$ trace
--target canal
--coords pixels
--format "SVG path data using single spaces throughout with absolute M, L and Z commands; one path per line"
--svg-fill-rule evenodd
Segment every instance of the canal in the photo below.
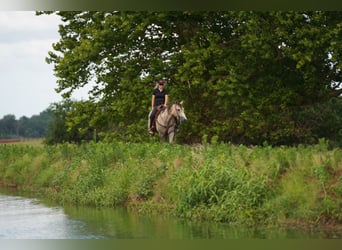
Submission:
M 276 228 L 271 229 L 241 228 L 233 227 L 223 223 L 203 222 L 186 221 L 162 216 L 143 216 L 123 208 L 103 208 L 99 209 L 95 208 L 71 206 L 61 206 L 47 203 L 35 198 L 25 197 L 21 195 L 10 193 L 6 190 L 0 189 L 0 239 L 265 239 L 276 239 L 337 238 L 341 238 L 342 232 L 338 231 L 307 230 Z

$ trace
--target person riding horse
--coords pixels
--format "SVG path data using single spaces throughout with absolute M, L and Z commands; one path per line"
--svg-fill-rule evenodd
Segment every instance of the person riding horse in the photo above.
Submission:
M 157 112 L 157 109 L 159 106 L 166 107 L 166 106 L 168 102 L 168 92 L 164 87 L 164 80 L 159 80 L 156 85 L 156 86 L 153 90 L 151 104 L 152 111 L 150 115 L 150 120 L 148 130 L 149 134 L 153 136 L 156 131 L 156 127 L 155 129 L 154 122 L 155 116 Z

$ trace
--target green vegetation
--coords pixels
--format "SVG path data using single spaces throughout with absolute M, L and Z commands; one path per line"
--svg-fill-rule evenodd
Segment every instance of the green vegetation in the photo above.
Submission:
M 165 213 L 179 217 L 247 225 L 278 225 L 290 223 L 303 223 L 307 225 L 341 225 L 342 221 L 342 105 L 341 34 L 342 12 L 318 11 L 297 12 L 289 11 L 169 12 L 56 12 L 63 22 L 59 27 L 60 39 L 53 47 L 46 60 L 53 65 L 58 80 L 56 89 L 65 99 L 60 103 L 52 104 L 46 112 L 53 115 L 52 123 L 44 125 L 47 145 L 35 145 L 24 144 L 0 145 L 0 183 L 40 194 L 62 203 L 103 207 L 126 206 L 144 213 Z M 154 81 L 160 78 L 166 79 L 171 101 L 184 100 L 188 122 L 182 126 L 177 138 L 178 142 L 190 144 L 169 146 L 151 142 L 146 132 L 146 122 Z M 9 115 L 0 120 L 0 135 L 19 135 L 24 124 L 29 124 L 26 118 L 16 121 L 14 116 Z M 76 102 L 69 99 L 74 91 L 92 83 L 89 100 Z M 33 129 L 24 131 L 32 134 Z
M 154 80 L 165 78 L 170 94 L 170 101 L 183 100 L 189 121 L 177 137 L 183 143 L 200 143 L 204 134 L 210 138 L 217 135 L 220 141 L 249 145 L 261 145 L 265 141 L 272 145 L 316 144 L 323 137 L 342 147 L 342 74 L 341 61 L 342 11 L 172 11 L 164 12 L 118 11 L 108 12 L 86 11 L 58 11 L 54 13 L 62 18 L 59 27 L 60 40 L 55 43 L 45 60 L 53 65 L 55 74 L 58 78 L 56 89 L 65 99 L 66 103 L 52 107 L 58 115 L 54 129 L 50 135 L 50 143 L 67 141 L 78 142 L 91 139 L 96 135 L 100 138 L 111 138 L 133 142 L 146 142 L 146 122 Z M 89 87 L 89 100 L 69 105 L 68 100 L 74 91 L 85 86 Z M 48 11 L 37 14 L 52 14 Z
M 218 143 L 216 138 L 207 144 L 204 137 L 203 143 L 196 146 L 169 145 L 156 143 L 126 143 L 113 141 L 109 143 L 102 142 L 77 145 L 68 143 L 55 146 L 0 145 L 0 181 L 3 185 L 16 186 L 21 189 L 31 191 L 62 203 L 103 207 L 126 206 L 144 213 L 163 213 L 185 218 L 200 220 L 210 220 L 247 225 L 279 225 L 289 223 L 303 223 L 313 225 L 329 224 L 342 225 L 342 151 L 338 149 L 329 150 L 327 141 L 323 140 L 316 146 L 280 147 L 262 146 L 250 147 Z
M 33 120 L 25 118 L 16 121 L 13 115 L 5 116 L 0 122 L 0 138 L 45 136 L 48 143 L 52 144 L 68 142 L 78 143 L 94 140 L 119 140 L 133 142 L 147 142 L 146 121 L 150 106 L 151 94 L 156 80 L 162 78 L 166 80 L 171 102 L 183 99 L 188 121 L 182 128 L 176 139 L 182 143 L 201 143 L 204 134 L 210 139 L 217 135 L 220 142 L 249 145 L 261 145 L 265 142 L 274 146 L 281 145 L 316 144 L 320 138 L 326 138 L 335 146 L 342 147 L 342 48 L 341 44 L 342 30 L 342 11 L 170 11 L 166 12 L 116 11 L 111 12 L 91 11 L 36 12 L 40 15 L 53 13 L 61 18 L 59 29 L 60 39 L 52 45 L 52 50 L 47 55 L 46 62 L 52 64 L 57 79 L 56 90 L 64 98 L 62 102 L 51 104 L 47 111 L 53 114 L 51 124 L 47 126 L 48 118 Z M 89 99 L 78 101 L 69 100 L 74 91 L 84 87 L 89 89 Z M 36 120 L 42 122 L 37 127 Z

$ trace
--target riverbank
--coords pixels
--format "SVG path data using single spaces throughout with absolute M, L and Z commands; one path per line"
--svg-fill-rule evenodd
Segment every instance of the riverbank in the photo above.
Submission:
M 121 142 L 103 143 L 92 143 L 80 145 L 66 144 L 54 146 L 35 146 L 15 144 L 0 145 L 0 183 L 4 186 L 11 186 L 47 197 L 60 203 L 103 207 L 126 206 L 142 213 L 161 213 L 194 220 L 206 220 L 229 223 L 233 225 L 263 225 L 267 226 L 290 225 L 304 225 L 308 227 L 327 226 L 340 229 L 342 222 L 342 153 L 340 149 L 328 150 L 326 141 L 321 141 L 320 145 L 291 147 L 257 147 L 251 148 L 226 144 L 207 144 L 195 147 L 154 143 L 125 143 Z

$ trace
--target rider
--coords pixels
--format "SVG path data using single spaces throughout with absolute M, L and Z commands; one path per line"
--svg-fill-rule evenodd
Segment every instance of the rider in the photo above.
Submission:
M 164 87 L 165 80 L 158 80 L 152 94 L 151 105 L 152 111 L 150 115 L 149 127 L 148 131 L 150 135 L 153 135 L 155 130 L 155 128 L 153 125 L 153 121 L 155 117 L 157 111 L 157 107 L 161 105 L 164 107 L 167 105 L 168 101 L 168 92 Z

